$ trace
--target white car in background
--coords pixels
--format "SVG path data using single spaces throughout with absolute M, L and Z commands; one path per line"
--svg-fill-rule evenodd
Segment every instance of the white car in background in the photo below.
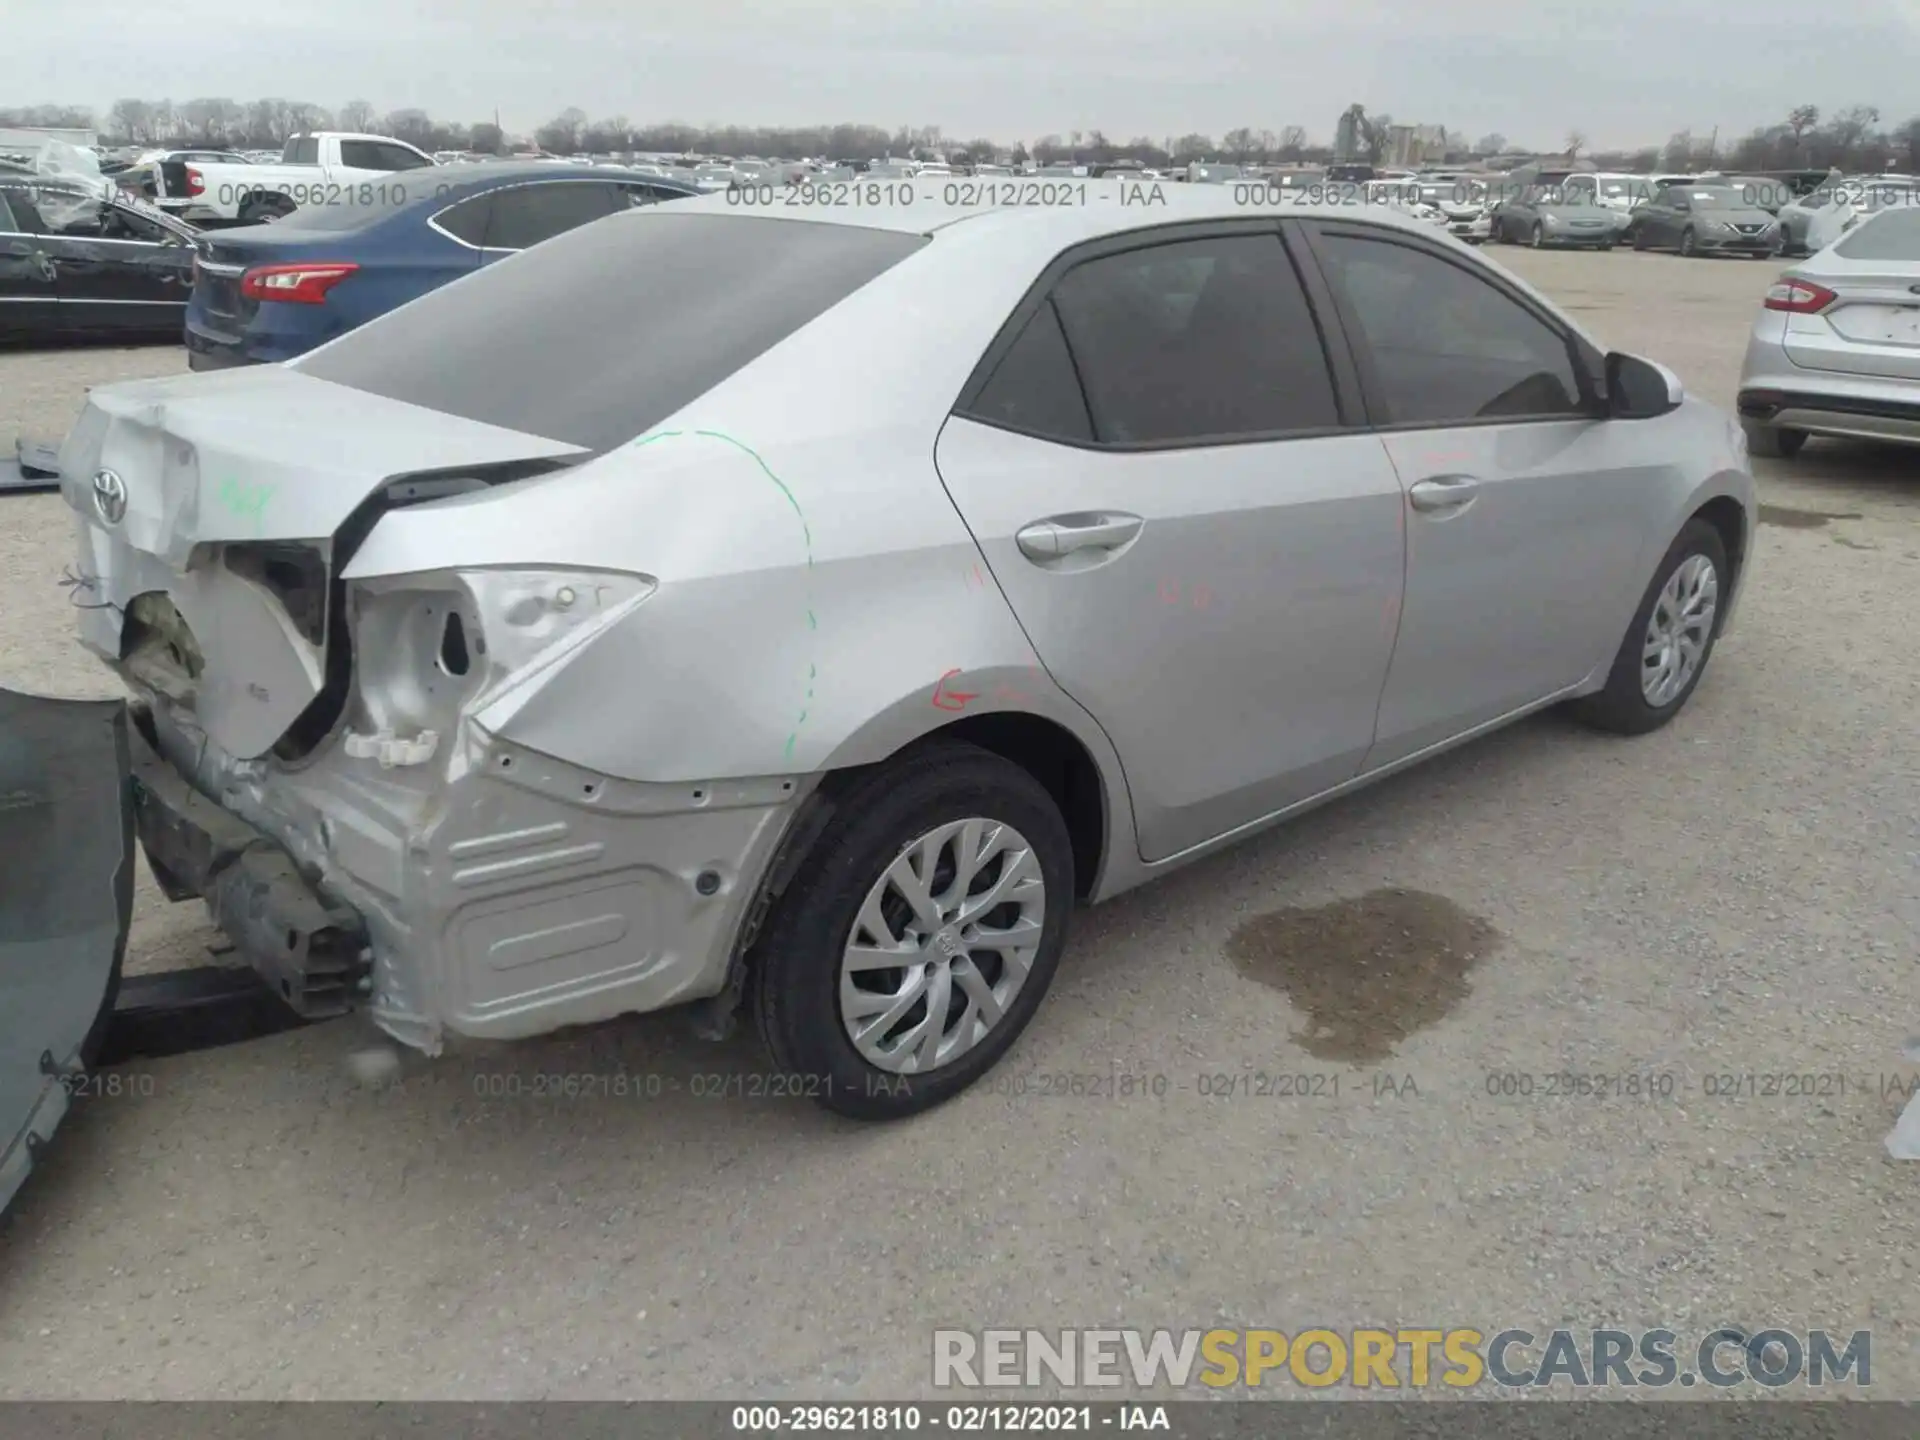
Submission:
M 1622 173 L 1593 172 L 1570 175 L 1563 183 L 1562 188 L 1568 198 L 1578 197 L 1583 202 L 1601 207 L 1614 215 L 1619 229 L 1624 230 L 1632 210 L 1652 199 L 1656 190 L 1649 177 Z
M 739 173 L 731 165 L 702 164 L 692 171 L 692 180 L 697 188 L 706 193 L 725 191 L 741 183 Z

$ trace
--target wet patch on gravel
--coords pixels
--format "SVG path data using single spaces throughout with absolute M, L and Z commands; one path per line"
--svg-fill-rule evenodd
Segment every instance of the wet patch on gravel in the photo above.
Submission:
M 1240 925 L 1230 937 L 1225 951 L 1242 976 L 1282 991 L 1308 1022 L 1292 1038 L 1317 1058 L 1360 1064 L 1383 1061 L 1410 1035 L 1442 1019 L 1471 993 L 1469 972 L 1501 943 L 1499 931 L 1445 897 L 1416 891 L 1380 889 L 1326 905 L 1275 910 Z

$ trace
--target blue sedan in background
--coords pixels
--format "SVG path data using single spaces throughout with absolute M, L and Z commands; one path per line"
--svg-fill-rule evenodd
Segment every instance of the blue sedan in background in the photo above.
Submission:
M 303 206 L 277 222 L 209 232 L 201 238 L 184 328 L 189 364 L 195 370 L 290 360 L 454 279 L 571 229 L 626 209 L 700 194 L 692 184 L 618 168 L 561 166 L 543 162 L 504 162 L 425 168 L 345 190 L 354 203 Z

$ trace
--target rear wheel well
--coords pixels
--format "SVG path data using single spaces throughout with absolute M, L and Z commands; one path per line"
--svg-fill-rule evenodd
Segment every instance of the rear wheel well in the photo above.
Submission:
M 1730 568 L 1729 585 L 1737 580 L 1745 563 L 1747 542 L 1744 509 L 1738 501 L 1730 497 L 1720 496 L 1698 509 L 1691 518 L 1701 520 L 1713 526 L 1720 536 L 1726 552 Z
M 999 713 L 963 718 L 923 739 L 951 739 L 973 744 L 1023 768 L 1049 792 L 1065 820 L 1074 851 L 1075 893 L 1082 901 L 1091 895 L 1103 859 L 1108 805 L 1099 769 L 1087 749 L 1064 727 L 1039 717 L 1020 713 Z
M 1091 895 L 1104 855 L 1108 806 L 1101 774 L 1092 756 L 1071 732 L 1054 722 L 1024 713 L 998 713 L 965 718 L 927 734 L 898 751 L 880 764 L 910 764 L 916 751 L 938 741 L 958 741 L 986 750 L 1024 769 L 1049 793 L 1064 818 L 1074 852 L 1075 892 L 1083 900 Z M 822 786 L 828 799 L 854 776 L 867 773 L 873 766 L 831 773 Z

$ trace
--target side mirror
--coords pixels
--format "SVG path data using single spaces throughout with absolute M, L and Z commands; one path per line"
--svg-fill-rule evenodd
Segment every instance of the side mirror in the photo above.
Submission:
M 1630 354 L 1611 352 L 1605 358 L 1605 377 L 1610 417 L 1621 419 L 1648 419 L 1667 414 L 1678 408 L 1686 397 L 1678 376 L 1666 367 Z

